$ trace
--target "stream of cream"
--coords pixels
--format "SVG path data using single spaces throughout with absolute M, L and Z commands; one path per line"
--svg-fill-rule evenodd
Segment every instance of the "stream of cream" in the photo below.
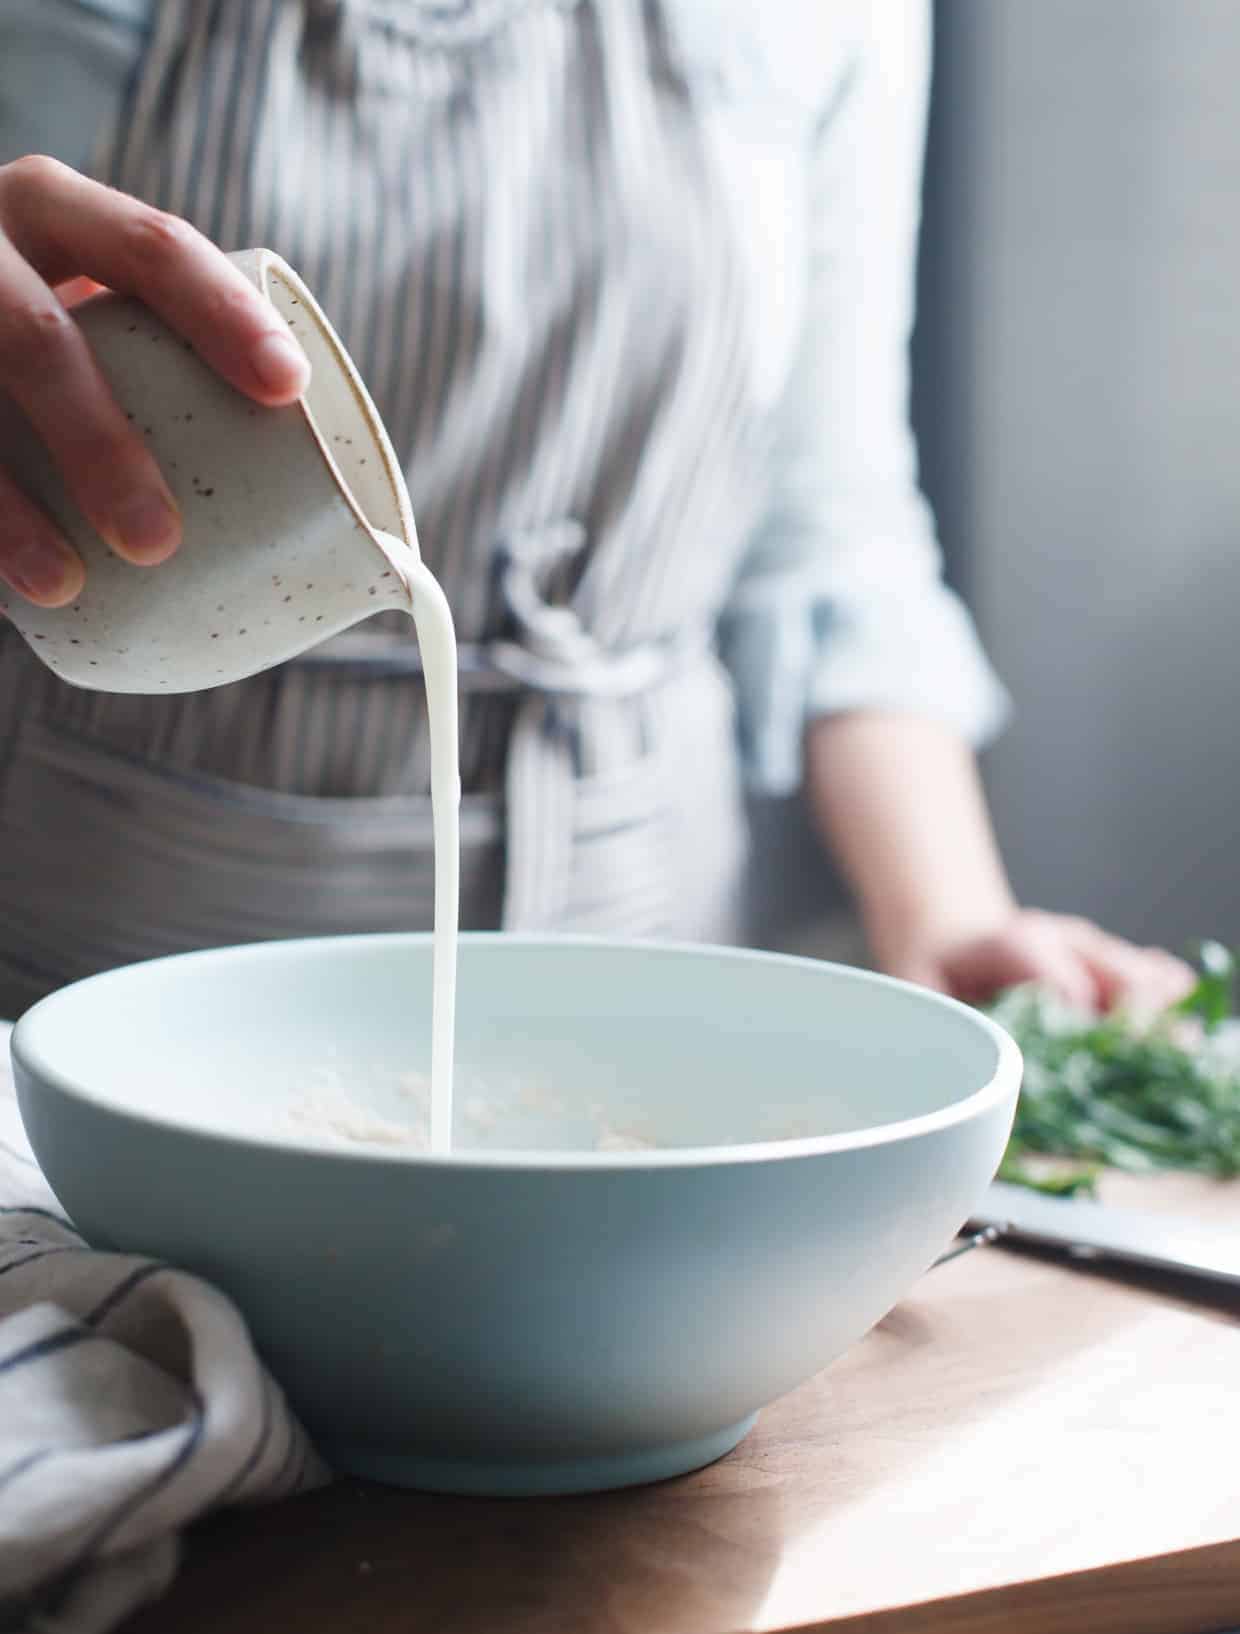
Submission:
M 449 604 L 437 580 L 420 561 L 410 563 L 408 547 L 396 539 L 386 540 L 394 558 L 399 561 L 411 594 L 411 609 L 419 645 L 428 711 L 431 760 L 432 829 L 434 854 L 434 906 L 429 1143 L 431 1152 L 448 1152 L 452 1143 L 453 1115 L 453 1071 L 459 917 L 459 812 L 460 802 L 457 653 L 454 627 Z

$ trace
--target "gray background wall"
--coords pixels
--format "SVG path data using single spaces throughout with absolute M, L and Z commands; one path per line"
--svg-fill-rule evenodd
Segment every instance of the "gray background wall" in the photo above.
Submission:
M 978 621 L 1020 705 L 1016 724 L 988 764 L 1000 832 L 1022 895 L 1050 906 L 1080 908 L 1133 935 L 1175 942 L 1202 931 L 1240 939 L 1240 860 L 1234 840 L 1240 793 L 1240 135 L 1240 5 L 1228 0 L 940 0 L 936 147 L 932 168 L 925 322 L 941 352 L 921 382 L 928 478 Z
M 1175 943 L 1204 932 L 1240 942 L 1240 855 L 1233 839 L 1240 805 L 1240 12 L 1239 0 L 940 0 L 916 357 L 916 409 L 925 474 L 950 562 L 1019 707 L 1014 725 L 986 762 L 1000 834 L 1021 897 L 1045 906 L 1084 911 L 1131 935 Z M 755 879 L 758 939 L 798 941 L 842 900 L 794 810 L 764 807 L 757 814 L 762 856 Z

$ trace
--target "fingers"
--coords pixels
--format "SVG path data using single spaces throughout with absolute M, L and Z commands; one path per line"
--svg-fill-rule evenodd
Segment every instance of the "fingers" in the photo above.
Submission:
M 85 275 L 109 288 L 139 297 L 193 345 L 201 357 L 237 388 L 261 403 L 276 405 L 293 401 L 309 383 L 309 364 L 276 311 L 217 247 L 185 222 L 84 177 L 50 159 L 36 157 L 17 161 L 0 171 L 0 219 L 17 249 L 50 285 Z
M 83 564 L 40 510 L 35 507 L 7 474 L 0 468 L 0 578 L 29 601 L 44 607 L 58 607 L 72 602 L 81 591 L 84 581 Z
M 0 234 L 0 385 L 25 413 L 52 454 L 79 509 L 118 554 L 135 563 L 148 566 L 168 558 L 180 540 L 178 509 L 150 452 L 116 402 L 79 329 L 50 288 L 4 236 Z M 28 536 L 22 548 L 34 550 L 34 536 Z
M 52 454 L 77 507 L 117 554 L 138 566 L 160 563 L 177 549 L 182 527 L 175 503 L 144 440 L 122 412 L 68 309 L 101 285 L 138 297 L 184 336 L 207 363 L 245 394 L 266 405 L 290 403 L 307 387 L 310 366 L 277 312 L 219 250 L 187 224 L 88 179 L 51 159 L 33 157 L 0 167 L 0 391 L 14 399 Z M 82 563 L 7 475 L 0 482 L 0 575 L 17 592 L 48 607 L 70 600 L 82 590 Z
M 986 1003 L 1007 988 L 1029 984 L 1043 987 L 1077 1010 L 1106 1012 L 1119 1006 L 1139 1017 L 1151 1019 L 1179 1001 L 1196 983 L 1192 967 L 1160 949 L 1138 947 L 1082 918 L 1019 909 L 993 931 L 949 944 L 920 940 L 884 950 L 883 965 L 892 974 L 946 991 L 965 1002 Z
M 1075 1008 L 1104 1012 L 1121 1007 L 1143 1018 L 1159 1014 L 1180 1000 L 1196 981 L 1190 965 L 1159 949 L 1139 947 L 1082 918 L 1025 910 L 1017 913 L 993 935 L 974 939 L 951 953 L 947 962 L 951 991 L 973 1002 L 984 1002 L 1006 987 L 1030 983 L 1044 987 Z
M 1028 956 L 1029 973 L 1024 979 L 1047 987 L 1073 1008 L 1091 1010 L 1098 1009 L 1098 990 L 1095 976 L 1089 964 L 1078 951 L 1051 935 L 1037 933 Z
M 1087 921 L 1073 919 L 1064 921 L 1064 934 L 1089 969 L 1097 988 L 1097 1007 L 1106 1011 L 1121 1006 L 1143 1015 L 1151 1015 L 1162 1011 L 1180 1000 L 1193 986 L 1195 979 L 1191 966 L 1160 949 L 1139 947 Z
M 1198 974 L 1188 962 L 1159 948 L 1144 948 L 1143 953 L 1157 968 L 1157 980 L 1166 1006 L 1176 1004 L 1188 996 L 1198 983 Z
M 987 1002 L 1006 988 L 1033 983 L 1051 990 L 1065 1002 L 1077 1008 L 1093 1009 L 1096 1002 L 1096 985 L 1091 969 L 1076 949 L 1038 922 L 1037 916 L 1020 914 L 996 933 L 970 941 L 951 953 L 947 962 L 949 986 L 954 995 L 972 1004 Z

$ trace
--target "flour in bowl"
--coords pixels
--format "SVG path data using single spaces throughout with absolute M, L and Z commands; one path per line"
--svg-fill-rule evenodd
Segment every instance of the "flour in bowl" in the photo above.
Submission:
M 341 1089 L 321 1089 L 308 1092 L 289 1107 L 287 1117 L 291 1132 L 306 1133 L 334 1143 L 384 1146 L 424 1152 L 429 1148 L 428 1131 L 424 1123 L 421 1128 L 381 1116 L 357 1102 Z
M 431 1152 L 430 1115 L 434 1091 L 432 1076 L 422 1072 L 369 1072 L 323 1064 L 313 1069 L 307 1082 L 277 1115 L 278 1132 L 338 1149 L 379 1148 L 415 1153 Z M 512 1148 L 614 1152 L 656 1150 L 660 1144 L 644 1125 L 613 1121 L 600 1104 L 578 1105 L 571 1124 L 579 1138 L 540 1138 L 539 1118 L 572 1112 L 571 1098 L 526 1077 L 494 1077 L 485 1083 L 467 1071 L 459 1073 L 457 1126 L 451 1145 L 456 1151 Z

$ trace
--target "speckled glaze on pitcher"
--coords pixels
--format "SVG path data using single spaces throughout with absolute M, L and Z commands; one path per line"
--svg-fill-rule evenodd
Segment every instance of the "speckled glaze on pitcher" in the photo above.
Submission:
M 411 608 L 408 573 L 418 562 L 416 532 L 402 473 L 379 416 L 339 338 L 298 275 L 274 253 L 260 248 L 231 258 L 282 314 L 310 359 L 313 377 L 302 400 L 284 408 L 259 408 L 212 372 L 182 339 L 139 301 L 113 294 L 99 295 L 73 312 L 118 400 L 144 434 L 183 513 L 183 543 L 174 557 L 156 569 L 138 569 L 116 557 L 78 512 L 44 446 L 10 405 L 0 404 L 0 458 L 84 558 L 88 572 L 81 596 L 67 609 L 40 609 L 4 589 L 0 607 L 41 659 L 65 681 L 99 691 L 153 694 L 193 691 L 237 681 L 287 660 L 385 607 Z

